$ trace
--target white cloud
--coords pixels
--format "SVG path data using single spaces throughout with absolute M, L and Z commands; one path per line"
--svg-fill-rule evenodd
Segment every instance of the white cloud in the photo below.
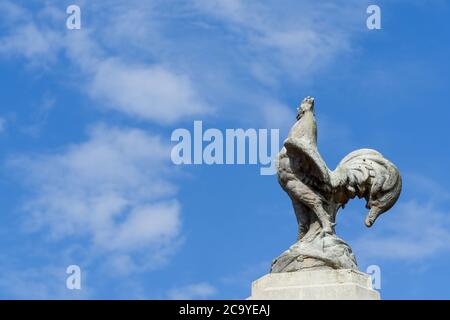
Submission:
M 158 138 L 138 129 L 126 129 L 97 125 L 90 132 L 89 140 L 83 143 L 73 145 L 60 154 L 11 159 L 11 164 L 19 168 L 23 175 L 24 182 L 30 185 L 34 192 L 25 204 L 24 209 L 30 215 L 27 221 L 27 228 L 31 231 L 45 230 L 51 239 L 75 238 L 82 237 L 88 240 L 92 249 L 98 252 L 117 254 L 129 254 L 144 250 L 149 251 L 154 250 L 156 256 L 162 252 L 167 252 L 179 235 L 180 229 L 180 206 L 175 198 L 176 188 L 169 180 L 171 176 L 168 164 L 170 151 Z
M 254 107 L 254 97 L 259 91 L 260 99 L 277 100 L 267 89 L 253 90 L 259 86 L 275 88 L 287 78 L 299 80 L 302 85 L 313 80 L 315 71 L 336 60 L 339 55 L 352 49 L 351 40 L 357 31 L 366 29 L 357 27 L 365 13 L 365 8 L 356 1 L 321 4 L 304 1 L 296 1 L 280 7 L 276 2 L 252 2 L 236 0 L 182 1 L 168 13 L 164 2 L 155 0 L 147 2 L 115 0 L 107 7 L 85 1 L 80 4 L 89 10 L 97 18 L 77 32 L 70 32 L 60 27 L 61 17 L 65 17 L 64 9 L 47 4 L 34 15 L 11 3 L 0 11 L 25 11 L 24 18 L 17 22 L 21 15 L 11 14 L 16 17 L 0 40 L 4 45 L 3 53 L 21 54 L 32 63 L 46 63 L 63 52 L 69 59 L 71 70 L 67 76 L 78 74 L 81 85 L 98 104 L 134 117 L 163 124 L 170 124 L 190 116 L 207 114 L 213 111 L 210 104 L 236 109 L 236 118 L 242 119 L 242 105 L 222 105 L 224 96 L 239 95 L 241 104 Z M 209 36 L 192 41 L 185 40 L 195 31 L 204 32 L 205 26 L 210 28 Z M 248 90 L 242 90 L 235 80 L 249 77 L 255 81 Z M 180 36 L 180 27 L 189 29 L 186 39 Z M 226 50 L 214 50 L 219 42 Z M 218 21 L 221 25 L 220 32 L 216 32 Z M 214 58 L 209 54 L 210 47 Z
M 5 24 L 9 24 L 16 21 L 30 18 L 30 15 L 28 11 L 24 9 L 20 6 L 8 0 L 7 0 L 0 2 L 0 13 L 2 14 L 2 18 L 0 22 L 1 23 Z
M 409 180 L 411 185 L 415 186 L 414 190 L 421 194 L 426 193 L 429 200 L 436 204 L 443 202 L 448 202 L 450 199 L 450 192 L 447 187 L 442 185 L 430 178 L 421 174 L 415 173 L 408 173 L 407 176 Z
M 297 1 L 281 6 L 276 2 L 253 2 L 237 0 L 213 0 L 209 1 L 198 0 L 194 1 L 199 10 L 221 20 L 236 37 L 242 37 L 248 45 L 244 48 L 249 54 L 248 63 L 254 74 L 261 82 L 272 83 L 274 77 L 283 77 L 287 75 L 308 82 L 307 76 L 336 58 L 340 53 L 351 50 L 351 39 L 357 29 L 358 18 L 361 18 L 360 10 L 366 10 L 356 1 L 351 1 L 335 3 L 323 3 L 304 1 Z
M 0 299 L 31 299 L 35 300 L 52 299 L 62 299 L 67 300 L 88 299 L 93 297 L 93 290 L 83 282 L 82 286 L 82 290 L 69 290 L 65 287 L 67 276 L 65 272 L 65 267 L 57 266 L 51 266 L 27 268 L 20 268 L 10 264 L 10 257 L 2 257 L 2 263 L 0 267 L 3 271 L 0 275 Z
M 171 289 L 168 293 L 168 299 L 181 300 L 204 299 L 209 298 L 217 293 L 217 289 L 213 286 L 204 282 L 199 283 L 191 284 L 182 287 Z
M 48 17 L 46 6 L 40 13 L 43 13 L 34 17 L 32 13 L 18 5 L 10 1 L 2 1 L 0 8 L 0 14 L 2 17 L 2 22 L 3 35 L 0 39 L 0 55 L 11 57 L 19 56 L 24 58 L 33 66 L 47 67 L 48 62 L 54 62 L 63 45 L 63 40 L 62 33 L 56 29 L 51 27 L 51 23 L 54 21 L 55 17 Z
M 435 208 L 431 205 L 423 205 L 414 201 L 410 201 L 405 203 L 400 203 L 395 211 L 390 218 L 389 225 L 383 235 L 378 232 L 371 233 L 370 236 L 355 241 L 357 250 L 372 258 L 401 259 L 418 259 L 430 257 L 440 252 L 445 252 L 450 250 L 450 222 L 448 217 L 450 212 L 443 212 Z
M 450 251 L 450 209 L 446 206 L 434 201 L 432 196 L 427 196 L 428 202 L 420 202 L 416 200 L 411 200 L 398 203 L 386 214 L 386 224 L 375 226 L 364 235 L 352 241 L 357 255 L 370 257 L 371 259 L 380 258 L 378 259 L 401 260 L 422 259 L 432 257 Z M 428 192 L 423 190 L 422 195 Z
M 268 128 L 272 128 L 285 129 L 289 128 L 295 123 L 296 119 L 296 108 L 290 108 L 280 103 L 273 102 L 262 105 L 261 110 L 263 121 Z
M 161 66 L 147 66 L 127 65 L 116 60 L 110 59 L 100 63 L 89 90 L 91 95 L 99 100 L 103 99 L 110 108 L 147 120 L 153 120 L 164 123 L 171 123 L 188 116 L 205 113 L 208 109 L 200 100 L 191 84 L 191 82 L 187 76 L 173 73 Z
M 115 228 L 113 239 L 108 239 L 108 247 L 112 249 L 124 249 L 145 247 L 150 243 L 170 241 L 173 237 L 177 235 L 180 227 L 179 212 L 179 205 L 175 202 L 163 203 L 155 205 L 150 205 L 139 207 L 133 210 L 125 222 Z
M 107 53 L 109 43 L 102 43 L 101 39 L 96 36 L 95 27 L 91 28 L 85 27 L 75 32 L 68 32 L 62 27 L 51 26 L 53 22 L 63 11 L 47 4 L 43 9 L 33 16 L 28 12 L 25 19 L 11 23 L 5 36 L 0 38 L 0 54 L 6 56 L 20 56 L 26 59 L 32 65 L 46 66 L 62 53 L 70 60 L 74 69 L 85 85 L 79 87 L 85 89 L 100 105 L 141 119 L 164 124 L 172 123 L 188 116 L 208 113 L 208 107 L 197 93 L 197 89 L 187 74 L 170 69 L 158 61 L 150 63 L 127 63 L 123 54 Z M 16 10 L 25 10 L 15 5 L 0 7 L 0 14 L 11 11 L 10 7 Z M 134 10 L 127 16 L 126 21 L 132 21 L 133 13 L 141 18 L 142 12 Z M 108 27 L 108 37 L 111 31 Z M 73 75 L 67 73 L 68 78 Z
M 61 44 L 60 41 L 59 34 L 49 29 L 41 30 L 34 24 L 30 23 L 19 27 L 10 35 L 0 40 L 0 54 L 11 54 L 20 55 L 35 62 L 42 60 L 48 60 L 54 57 L 58 50 Z
M 115 48 L 130 49 L 136 52 L 144 53 L 145 55 L 153 57 L 165 50 L 170 41 L 171 40 L 163 35 L 163 24 L 161 20 L 161 15 L 166 18 L 170 15 L 167 11 L 162 13 L 158 6 L 158 1 L 154 0 L 143 1 L 139 0 L 110 0 L 106 11 L 103 4 L 90 2 L 87 4 L 90 10 L 96 12 L 96 34 L 99 40 L 108 48 L 117 49 Z M 177 11 L 176 5 L 171 5 L 171 12 Z M 108 28 L 100 27 L 107 25 Z M 114 33 L 114 37 L 110 36 Z M 126 48 L 123 47 L 126 43 Z

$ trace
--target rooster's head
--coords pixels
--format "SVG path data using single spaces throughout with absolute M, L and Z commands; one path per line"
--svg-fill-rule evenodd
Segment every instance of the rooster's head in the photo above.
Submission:
M 309 96 L 304 99 L 303 100 L 300 106 L 297 111 L 297 120 L 299 120 L 305 113 L 309 111 L 314 112 L 314 98 Z

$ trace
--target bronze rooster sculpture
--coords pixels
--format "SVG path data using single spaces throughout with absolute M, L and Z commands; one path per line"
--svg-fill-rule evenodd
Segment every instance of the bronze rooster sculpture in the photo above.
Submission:
M 334 229 L 337 211 L 354 197 L 365 198 L 367 202 L 366 207 L 370 210 L 364 222 L 368 227 L 372 226 L 376 219 L 394 205 L 400 195 L 402 184 L 401 176 L 396 166 L 386 159 L 377 151 L 370 149 L 362 149 L 352 152 L 343 159 L 334 171 L 329 170 L 319 153 L 317 147 L 317 128 L 314 110 L 314 98 L 308 96 L 302 102 L 298 110 L 297 120 L 291 129 L 278 156 L 277 163 L 277 174 L 280 185 L 291 198 L 298 224 L 298 241 L 279 257 L 273 261 L 271 272 L 287 272 L 308 269 L 321 269 L 325 268 L 340 269 L 357 269 L 357 263 L 350 247 L 342 240 L 336 236 Z

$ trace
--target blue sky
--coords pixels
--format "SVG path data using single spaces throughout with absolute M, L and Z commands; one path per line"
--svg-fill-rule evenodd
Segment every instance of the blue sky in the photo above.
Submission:
M 281 140 L 293 122 L 297 105 L 307 94 L 315 97 L 321 154 L 332 169 L 348 153 L 363 146 L 377 149 L 399 167 L 403 177 L 404 189 L 397 205 L 379 219 L 372 229 L 364 227 L 364 201 L 352 201 L 338 216 L 337 233 L 353 247 L 361 270 L 376 263 L 382 269 L 382 297 L 386 299 L 450 298 L 448 270 L 450 266 L 450 192 L 448 187 L 450 155 L 448 141 L 450 52 L 448 19 L 450 7 L 447 1 L 376 1 L 382 12 L 382 30 L 367 30 L 366 23 L 368 1 L 245 1 L 235 0 L 187 1 L 128 0 L 92 1 L 2 1 L 0 5 L 0 282 L 0 298 L 135 298 L 158 299 L 183 298 L 244 298 L 249 295 L 251 282 L 269 271 L 271 261 L 295 241 L 296 224 L 289 200 L 273 176 L 261 176 L 257 165 L 176 166 L 170 161 L 171 132 L 178 128 L 192 129 L 194 120 L 202 120 L 205 128 L 280 128 Z M 73 263 L 82 269 L 82 291 L 71 291 L 66 288 L 66 268 Z M 82 30 L 66 30 L 66 9 L 69 4 L 80 5 L 82 13 Z

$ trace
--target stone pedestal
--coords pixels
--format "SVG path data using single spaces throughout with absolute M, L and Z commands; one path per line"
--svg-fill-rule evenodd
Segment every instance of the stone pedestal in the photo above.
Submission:
M 252 283 L 252 292 L 249 300 L 379 300 L 380 296 L 378 292 L 372 288 L 372 284 L 370 276 L 364 273 L 350 269 L 339 270 L 329 269 L 319 270 L 303 271 L 279 273 L 271 273 L 264 276 Z

